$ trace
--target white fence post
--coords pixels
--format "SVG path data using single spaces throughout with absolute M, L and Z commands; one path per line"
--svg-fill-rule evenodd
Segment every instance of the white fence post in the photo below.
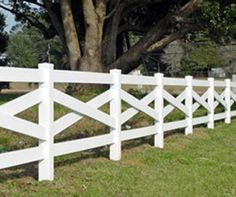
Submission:
M 186 106 L 188 110 L 186 116 L 187 123 L 187 127 L 185 129 L 185 135 L 192 134 L 193 132 L 193 127 L 192 120 L 193 114 L 192 107 L 193 103 L 192 90 L 192 78 L 193 80 L 192 76 L 187 76 L 185 77 L 187 85 L 186 88 L 186 93 L 185 106 Z
M 156 73 L 155 76 L 157 82 L 156 91 L 155 107 L 156 112 L 157 110 L 158 116 L 158 121 L 155 121 L 156 128 L 157 132 L 158 133 L 154 135 L 154 146 L 160 148 L 164 148 L 164 139 L 163 124 L 164 120 L 163 119 L 164 99 L 163 98 L 163 74 L 161 73 Z
M 208 78 L 209 86 L 208 93 L 208 97 L 207 101 L 209 105 L 210 109 L 210 111 L 208 111 L 208 115 L 209 121 L 207 125 L 208 128 L 213 129 L 214 129 L 214 107 L 215 109 L 214 104 L 215 106 L 214 99 L 215 101 L 214 96 L 214 78 Z
M 121 124 L 120 120 L 121 112 L 121 99 L 120 95 L 121 85 L 121 70 L 115 69 L 111 70 L 110 71 L 110 72 L 113 78 L 113 83 L 110 88 L 111 88 L 112 92 L 112 99 L 110 103 L 110 115 L 115 119 L 115 123 L 114 128 L 111 128 L 110 132 L 111 132 L 113 140 L 113 142 L 111 146 L 110 147 L 110 159 L 116 161 L 121 159 Z
M 44 155 L 44 159 L 40 161 L 39 162 L 38 173 L 38 177 L 39 181 L 46 180 L 53 180 L 54 178 L 54 159 L 52 153 L 53 144 L 54 142 L 52 130 L 52 126 L 54 119 L 54 111 L 52 94 L 53 86 L 52 71 L 53 73 L 53 64 L 46 63 L 38 64 L 39 70 L 43 71 L 44 81 L 44 83 L 40 84 L 40 87 L 43 100 L 42 101 L 39 105 L 39 124 L 45 128 L 44 132 L 46 133 L 46 140 L 39 140 L 39 146 L 42 150 Z
M 232 82 L 236 82 L 236 75 L 234 73 L 232 76 Z M 235 95 L 236 93 L 236 87 L 232 87 L 232 91 Z
M 231 80 L 229 79 L 225 79 L 226 86 L 225 95 L 226 108 L 226 115 L 225 122 L 226 124 L 230 124 L 231 122 Z

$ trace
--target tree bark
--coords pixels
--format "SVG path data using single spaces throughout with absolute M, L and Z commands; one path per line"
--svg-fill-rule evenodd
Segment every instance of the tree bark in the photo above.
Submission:
M 72 12 L 71 7 L 71 2 L 70 0 L 64 1 L 66 0 L 60 0 L 61 15 L 63 24 L 64 30 L 65 39 L 68 52 L 68 56 L 70 64 L 71 70 L 78 70 L 79 68 L 78 66 L 79 60 L 81 57 L 81 52 L 78 37 Z
M 92 0 L 83 0 L 83 10 L 85 19 L 86 33 L 85 38 L 84 53 L 80 63 L 80 70 L 87 71 L 91 70 L 99 72 L 103 72 L 104 68 L 102 62 L 102 40 L 103 32 L 104 18 L 106 10 L 106 4 L 105 0 L 97 0 L 96 5 L 94 5 Z
M 103 44 L 103 56 L 104 64 L 107 65 L 111 64 L 116 58 L 116 53 L 117 55 L 116 48 L 117 50 L 116 46 L 118 33 L 120 21 L 121 16 L 122 12 L 122 6 L 120 6 L 111 18 L 107 19 L 107 23 L 105 31 L 104 39 Z

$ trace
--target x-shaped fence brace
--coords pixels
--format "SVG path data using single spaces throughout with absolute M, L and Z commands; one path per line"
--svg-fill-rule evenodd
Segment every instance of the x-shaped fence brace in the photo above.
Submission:
M 98 136 L 66 142 L 54 143 L 53 138 L 64 130 L 80 120 L 84 117 L 88 117 L 93 119 L 113 129 L 117 129 L 117 119 L 120 126 L 124 124 L 138 113 L 143 112 L 149 116 L 154 120 L 154 125 L 148 127 L 128 130 L 124 132 L 118 129 L 118 132 L 121 132 L 120 141 L 126 140 L 149 135 L 156 135 L 160 128 L 166 131 L 175 128 L 183 128 L 190 125 L 192 120 L 192 114 L 201 106 L 211 113 L 219 104 L 223 105 L 225 109 L 229 108 L 227 100 L 229 96 L 229 88 L 220 93 L 213 89 L 207 89 L 201 96 L 190 87 L 192 79 L 191 79 L 184 85 L 185 89 L 176 97 L 172 96 L 168 91 L 164 89 L 164 84 L 160 90 L 161 85 L 155 84 L 157 87 L 144 97 L 142 99 L 138 99 L 121 88 L 115 90 L 120 99 L 117 104 L 121 105 L 121 101 L 124 101 L 131 106 L 131 107 L 122 112 L 121 106 L 116 118 L 112 113 L 110 108 L 110 114 L 103 112 L 99 108 L 108 103 L 114 100 L 114 93 L 112 88 L 99 95 L 87 102 L 83 102 L 65 93 L 54 88 L 48 88 L 43 87 L 26 94 L 0 106 L 0 126 L 9 130 L 38 139 L 39 141 L 48 143 L 49 137 L 47 132 L 51 132 L 52 150 L 48 158 L 81 150 L 85 150 L 105 145 L 110 145 L 114 143 L 114 137 L 110 134 L 106 134 Z M 51 101 L 59 104 L 71 110 L 72 111 L 56 120 L 53 119 L 51 125 L 46 128 L 40 122 L 37 124 L 18 117 L 16 115 L 35 105 L 40 104 L 44 101 L 44 90 L 49 91 Z M 1 154 L 1 159 L 3 160 L 0 164 L 0 169 L 6 167 L 33 161 L 45 160 L 45 149 L 39 142 L 39 146 L 28 149 Z M 179 110 L 185 114 L 186 120 L 177 121 L 168 123 L 164 123 L 164 118 L 176 109 Z M 168 102 L 168 105 L 160 107 L 163 107 L 161 111 L 157 111 L 158 108 L 157 97 Z M 236 100 L 236 95 L 230 90 L 230 107 Z M 202 116 L 202 120 L 198 119 L 195 123 L 206 122 L 210 118 Z M 213 106 L 208 102 L 210 93 L 212 94 Z M 186 102 L 189 98 L 191 99 L 190 106 Z M 154 108 L 148 106 L 154 101 Z M 160 122 L 164 126 L 157 127 Z M 45 175 L 48 177 L 52 178 L 52 176 Z M 161 97 L 157 96 L 162 93 Z M 158 78 L 162 80 L 163 78 Z

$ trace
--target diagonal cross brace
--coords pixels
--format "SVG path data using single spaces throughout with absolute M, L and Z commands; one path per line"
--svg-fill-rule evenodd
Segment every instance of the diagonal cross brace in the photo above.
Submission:
M 210 106 L 209 105 L 205 100 L 203 96 L 205 95 L 202 96 L 202 97 L 198 95 L 195 91 L 192 91 L 192 95 L 193 97 L 196 101 L 197 102 L 201 105 L 206 109 L 207 109 L 209 113 L 210 110 Z
M 225 95 L 225 90 L 223 93 L 222 92 L 220 96 L 215 90 L 214 92 L 214 96 L 217 101 L 215 101 L 214 109 L 215 108 L 219 105 L 220 102 L 225 108 L 227 107 L 226 103 L 224 99 Z
M 37 124 L 24 120 L 14 116 L 12 116 L 6 113 L 0 112 L 0 127 L 11 130 L 15 132 L 33 137 L 41 140 L 45 140 L 46 139 L 46 135 L 45 132 L 42 131 L 46 130 L 41 126 Z
M 87 104 L 68 95 L 58 90 L 54 89 L 53 88 L 53 93 L 54 101 L 76 112 L 83 115 L 87 116 L 96 120 L 102 123 L 111 127 L 114 127 L 114 122 L 115 124 L 114 118 L 99 110 Z
M 158 114 L 155 110 L 148 106 L 143 104 L 144 103 L 133 96 L 129 94 L 123 90 L 121 90 L 120 94 L 122 99 L 129 104 L 135 108 L 145 113 L 150 116 L 154 119 L 158 121 L 159 117 L 158 118 Z
M 70 113 L 69 113 L 57 120 L 53 123 L 53 134 L 54 136 L 58 134 L 62 131 L 64 130 L 78 121 L 84 117 L 78 114 L 79 113 L 72 112 Z M 112 91 L 108 90 L 107 91 L 103 93 L 92 99 L 85 104 L 87 104 L 95 108 L 96 109 L 100 107 L 111 100 L 111 92 Z
M 128 121 L 130 119 L 134 116 L 140 111 L 132 107 L 128 109 L 121 114 L 121 125 Z M 156 92 L 156 90 L 153 90 L 153 91 L 140 100 L 140 101 L 143 105 L 147 105 L 151 103 L 155 98 Z
M 174 106 L 186 114 L 188 114 L 188 110 L 185 105 L 184 105 L 180 102 L 174 97 L 165 90 L 163 90 L 163 95 L 165 100 L 167 100 L 170 104 Z
M 41 102 L 42 101 L 42 97 L 41 90 L 39 89 L 37 89 L 33 91 L 17 98 L 13 100 L 1 105 L 0 108 L 0 112 L 5 112 L 5 111 L 9 114 L 14 115 L 19 113 Z
M 234 94 L 231 90 L 230 95 L 231 93 L 231 97 L 234 101 L 235 103 L 236 101 L 236 94 Z
M 197 102 L 195 102 L 192 107 L 193 114 L 200 106 L 202 105 Z M 209 90 L 207 90 L 201 97 L 204 101 L 208 98 Z
M 164 118 L 176 108 L 172 105 L 170 104 L 166 106 L 163 111 L 164 115 L 163 116 Z M 186 95 L 185 96 L 186 92 L 185 89 L 181 94 L 176 97 L 176 101 L 180 103 L 185 99 Z

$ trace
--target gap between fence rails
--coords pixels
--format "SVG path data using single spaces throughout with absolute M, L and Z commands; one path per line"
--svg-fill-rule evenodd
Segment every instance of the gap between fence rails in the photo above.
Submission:
M 120 70 L 111 70 L 110 73 L 102 73 L 71 71 L 54 70 L 53 65 L 48 63 L 41 63 L 38 69 L 14 68 L 0 67 L 0 78 L 1 82 L 30 82 L 39 83 L 39 88 L 27 94 L 1 105 L 0 108 L 0 126 L 18 133 L 36 138 L 39 142 L 38 146 L 26 149 L 4 153 L 0 154 L 0 169 L 6 168 L 31 162 L 38 161 L 38 180 L 54 180 L 54 157 L 62 155 L 90 149 L 108 145 L 110 148 L 110 159 L 116 161 L 121 159 L 122 145 L 123 141 L 149 136 L 154 136 L 154 146 L 158 148 L 164 148 L 164 133 L 171 130 L 184 128 L 186 136 L 193 133 L 193 126 L 201 124 L 207 124 L 207 127 L 213 129 L 215 121 L 224 119 L 226 124 L 231 124 L 231 117 L 236 116 L 236 111 L 231 111 L 231 107 L 236 101 L 236 95 L 231 90 L 236 87 L 236 82 L 232 82 L 228 78 L 224 81 L 217 81 L 212 78 L 208 78 L 208 80 L 199 80 L 193 79 L 190 75 L 183 78 L 174 78 L 164 77 L 162 73 L 158 73 L 153 76 L 134 76 L 121 74 Z M 97 136 L 84 138 L 65 142 L 54 143 L 54 136 L 60 133 L 64 130 L 84 117 L 85 116 L 92 118 L 110 127 L 110 133 Z M 85 103 L 64 93 L 54 88 L 54 83 L 78 83 L 105 84 L 110 85 L 110 89 Z M 154 119 L 154 124 L 147 127 L 125 130 L 120 127 L 140 111 L 145 113 Z M 122 85 L 150 85 L 155 86 L 154 90 L 140 100 L 136 98 L 122 89 Z M 17 117 L 15 115 L 37 104 L 39 104 L 39 120 L 38 124 L 27 121 Z M 73 111 L 54 121 L 54 101 L 72 110 Z M 179 110 L 185 114 L 185 119 L 165 123 L 163 119 L 175 109 Z M 184 91 L 175 97 L 165 89 L 165 86 L 184 87 Z M 193 114 L 200 107 L 207 109 L 207 115 L 195 118 L 194 119 Z M 110 102 L 110 112 L 107 114 L 99 110 L 99 107 Z M 193 89 L 196 87 L 208 88 L 201 96 Z M 131 107 L 123 112 L 122 111 L 121 101 L 128 103 Z M 215 113 L 215 110 L 220 103 L 224 108 L 224 112 L 219 113 Z M 217 88 L 224 88 L 222 93 L 217 92 Z M 154 109 L 148 105 L 154 101 Z M 164 106 L 164 100 L 168 102 L 168 105 Z

